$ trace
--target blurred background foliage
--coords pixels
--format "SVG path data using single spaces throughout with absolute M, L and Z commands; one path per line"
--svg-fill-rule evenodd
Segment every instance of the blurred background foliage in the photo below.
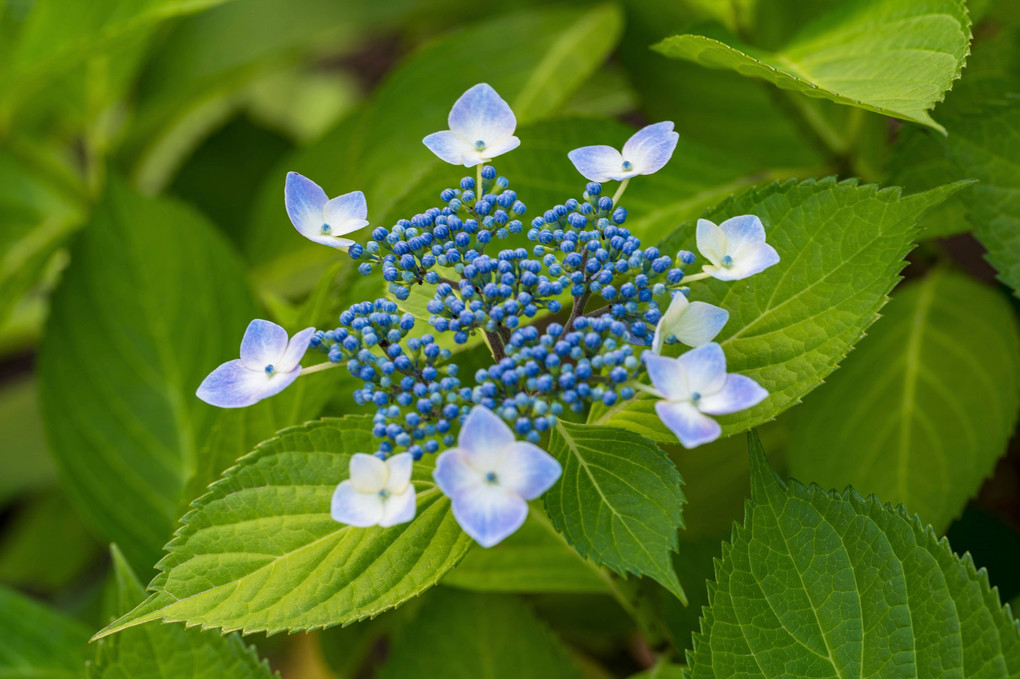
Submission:
M 950 137 L 867 112 L 785 92 L 760 81 L 663 57 L 648 46 L 678 32 L 727 30 L 762 48 L 774 47 L 835 2 L 779 0 L 632 0 L 615 4 L 524 2 L 484 5 L 456 0 L 0 0 L 0 584 L 51 604 L 79 621 L 64 630 L 75 639 L 104 624 L 116 608 L 109 542 L 124 552 L 121 583 L 148 579 L 182 509 L 239 456 L 283 426 L 353 409 L 341 377 L 323 373 L 277 399 L 241 413 L 217 413 L 192 397 L 203 374 L 230 355 L 249 317 L 262 315 L 291 327 L 328 324 L 339 306 L 377 293 L 344 259 L 297 236 L 282 209 L 283 177 L 291 169 L 317 179 L 331 195 L 357 189 L 366 192 L 373 222 L 383 224 L 427 207 L 459 176 L 421 145 L 422 136 L 441 127 L 452 102 L 468 85 L 487 80 L 517 112 L 522 147 L 496 164 L 531 208 L 559 202 L 583 186 L 565 152 L 584 143 L 620 143 L 638 123 L 675 120 L 681 141 L 670 165 L 628 192 L 634 232 L 652 242 L 736 191 L 781 179 L 836 175 L 921 189 L 972 175 L 952 165 L 954 139 L 978 100 L 1018 87 L 1017 9 L 1008 1 L 970 3 L 975 39 L 964 78 L 933 115 L 950 130 Z M 584 677 L 624 676 L 645 666 L 650 655 L 599 580 L 538 515 L 496 555 L 475 549 L 440 589 L 390 614 L 349 628 L 253 641 L 285 677 L 353 677 L 426 672 L 399 640 L 457 649 L 456 640 L 473 640 L 480 610 L 495 609 L 550 668 L 564 662 Z M 678 649 L 685 648 L 705 597 L 704 582 L 749 489 L 744 437 L 733 437 L 693 451 L 670 450 L 687 485 L 686 523 L 675 565 L 692 601 L 688 609 L 651 589 L 648 605 L 663 607 Z M 1014 447 L 962 514 L 957 506 L 943 513 L 953 547 L 987 566 L 1005 601 L 1020 594 L 1020 455 Z M 986 190 L 976 184 L 925 218 L 926 238 L 912 256 L 909 278 L 944 260 L 986 282 L 994 280 L 967 218 Z M 795 411 L 760 430 L 774 464 L 782 470 L 788 447 L 806 459 Z M 544 643 L 551 634 L 566 641 L 571 657 Z M 504 592 L 525 592 L 526 607 Z M 445 642 L 429 620 L 443 621 Z

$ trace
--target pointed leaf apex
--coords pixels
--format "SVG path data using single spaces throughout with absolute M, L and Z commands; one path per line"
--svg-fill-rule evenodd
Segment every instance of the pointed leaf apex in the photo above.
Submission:
M 754 504 L 768 504 L 769 497 L 777 492 L 785 492 L 786 485 L 770 465 L 756 429 L 751 429 L 747 433 L 751 480 L 751 496 Z

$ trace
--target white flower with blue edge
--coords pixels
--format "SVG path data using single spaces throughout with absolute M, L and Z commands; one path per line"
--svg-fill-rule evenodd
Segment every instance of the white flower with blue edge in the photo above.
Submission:
M 288 340 L 288 334 L 284 328 L 270 321 L 255 319 L 249 324 L 243 337 L 240 349 L 240 358 L 222 364 L 206 377 L 197 390 L 197 396 L 205 402 L 218 407 L 231 408 L 245 407 L 278 393 L 295 381 L 301 372 L 300 362 L 308 348 L 315 329 L 310 327 L 300 331 Z
M 411 453 L 402 453 L 389 457 L 384 461 L 372 455 L 358 453 L 352 456 L 349 465 L 349 478 L 338 485 L 332 497 L 331 516 L 336 521 L 357 527 L 381 526 L 386 527 L 408 522 L 414 518 L 416 510 L 416 496 L 414 486 L 410 482 L 413 463 Z
M 708 415 L 723 415 L 750 408 L 768 397 L 768 392 L 752 379 L 742 375 L 726 373 L 726 357 L 719 343 L 709 343 L 689 351 L 678 358 L 667 358 L 646 351 L 642 356 L 652 383 L 664 399 L 655 404 L 656 411 L 661 420 L 678 438 L 684 447 L 691 448 L 714 440 L 721 435 L 721 426 Z
M 454 516 L 464 531 L 484 547 L 494 546 L 517 530 L 524 522 L 528 513 L 527 501 L 540 497 L 563 473 L 560 464 L 545 451 L 530 443 L 517 440 L 509 426 L 485 406 L 475 406 L 466 418 L 459 433 L 458 446 L 439 455 L 433 477 L 443 493 L 450 497 Z
M 337 248 L 348 247 L 354 244 L 354 240 L 344 237 L 368 225 L 366 200 L 362 191 L 355 191 L 330 199 L 321 187 L 309 179 L 295 172 L 289 172 L 286 177 L 285 190 L 285 203 L 288 216 L 299 233 L 314 242 Z
M 719 225 L 705 219 L 699 219 L 696 232 L 697 247 L 703 256 L 712 263 L 703 267 L 703 271 L 720 280 L 737 280 L 749 277 L 779 262 L 780 258 L 776 250 L 766 243 L 765 229 L 760 219 L 753 215 L 743 215 L 728 219 Z
M 481 82 L 467 90 L 454 104 L 448 118 L 449 130 L 433 133 L 423 138 L 423 143 L 442 160 L 448 163 L 470 167 L 485 163 L 498 156 L 517 148 L 521 142 L 514 134 L 516 127 L 516 118 L 510 107 L 491 86 Z
M 569 151 L 568 157 L 583 176 L 594 182 L 602 182 L 610 180 L 625 180 L 635 176 L 651 174 L 662 168 L 671 158 L 679 139 L 672 122 L 667 121 L 646 126 L 637 132 L 625 143 L 621 152 L 612 147 L 604 145 L 587 146 Z
M 659 354 L 664 344 L 678 342 L 691 347 L 697 347 L 712 341 L 728 321 L 729 311 L 701 301 L 690 302 L 682 292 L 675 292 L 669 306 L 656 327 L 652 343 L 652 350 Z

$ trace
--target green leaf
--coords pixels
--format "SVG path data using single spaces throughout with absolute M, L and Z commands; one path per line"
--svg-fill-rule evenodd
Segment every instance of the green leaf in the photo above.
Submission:
M 448 500 L 435 487 L 428 464 L 416 464 L 413 478 L 417 490 L 418 506 L 415 521 L 390 528 L 355 528 L 335 522 L 330 515 L 330 500 L 337 483 L 346 478 L 352 454 L 374 450 L 370 417 L 348 417 L 321 421 L 287 429 L 246 456 L 193 505 L 157 567 L 162 571 L 148 587 L 154 592 L 144 603 L 103 630 L 98 638 L 152 620 L 176 621 L 243 632 L 317 629 L 373 617 L 430 588 L 461 559 L 472 543 L 454 521 Z
M 853 484 L 858 491 L 904 505 L 941 533 L 960 512 L 1004 453 L 1020 409 L 1020 331 L 1012 308 L 1001 294 L 960 274 L 938 271 L 898 291 L 880 323 L 840 370 L 795 415 L 788 455 L 790 475 L 833 488 Z
M 617 427 L 600 427 L 560 422 L 552 434 L 549 445 L 551 453 L 563 466 L 562 479 L 543 496 L 551 522 L 582 556 L 622 574 L 632 573 L 652 577 L 683 601 L 686 597 L 671 565 L 671 553 L 677 550 L 677 531 L 683 527 L 683 481 L 669 458 L 649 439 Z
M 685 34 L 668 38 L 653 47 L 668 57 L 688 60 L 712 68 L 730 69 L 746 76 L 763 79 L 784 89 L 920 123 L 944 132 L 928 113 L 959 77 L 970 43 L 970 23 L 962 0 L 936 0 L 924 3 L 904 3 L 899 0 L 850 0 L 807 24 L 782 47 L 773 51 L 755 49 L 729 37 L 723 41 L 700 35 Z
M 451 679 L 494 679 L 526 677 L 537 679 L 579 678 L 578 670 L 573 665 L 565 649 L 550 630 L 516 597 L 505 595 L 484 595 L 441 589 L 431 596 L 419 614 L 393 642 L 390 656 L 379 672 L 380 679 L 439 676 Z
M 256 314 L 240 262 L 234 252 L 203 218 L 176 202 L 144 198 L 114 181 L 89 224 L 72 247 L 72 261 L 55 293 L 40 356 L 41 402 L 53 453 L 79 512 L 105 539 L 118 542 L 133 563 L 145 568 L 153 562 L 172 530 L 181 491 L 197 465 L 197 452 L 221 411 L 201 402 L 193 393 L 204 376 L 219 363 L 232 357 L 246 325 Z
M 0 506 L 4 506 L 12 496 L 56 484 L 56 470 L 47 450 L 44 428 L 38 402 L 38 385 L 36 380 L 31 378 L 9 380 L 0 391 L 0 467 L 5 471 L 0 476 Z
M 1000 605 L 998 593 L 989 586 L 986 571 L 976 569 L 969 555 L 955 556 L 947 543 L 900 507 L 885 505 L 873 496 L 866 500 L 849 488 L 841 494 L 795 483 L 783 484 L 768 465 L 754 432 L 748 435 L 751 446 L 752 496 L 743 525 L 735 525 L 730 544 L 724 545 L 699 634 L 695 635 L 693 652 L 688 655 L 690 679 L 808 676 L 817 677 L 993 677 L 1016 676 L 1020 669 L 1020 630 L 1010 611 Z
M 524 592 L 528 593 L 567 592 L 607 593 L 608 584 L 604 572 L 592 563 L 580 557 L 553 527 L 545 513 L 532 506 L 526 522 L 519 530 L 494 548 L 472 550 L 459 565 L 443 579 L 442 584 L 463 589 L 486 592 Z
M 770 397 L 754 408 L 719 418 L 726 435 L 766 422 L 793 405 L 828 376 L 876 318 L 904 263 L 903 258 L 912 246 L 919 217 L 964 185 L 959 183 L 903 197 L 899 190 L 857 185 L 855 180 L 839 182 L 832 178 L 799 183 L 791 181 L 745 192 L 707 212 L 705 217 L 718 223 L 735 215 L 754 214 L 763 219 L 770 243 L 778 250 L 782 261 L 762 273 L 743 281 L 725 282 L 711 279 L 693 284 L 691 297 L 726 308 L 731 315 L 718 340 L 726 352 L 729 371 L 750 376 L 770 391 Z M 675 443 L 677 438 L 663 426 L 654 411 L 654 399 L 641 397 L 610 408 L 593 410 L 593 423 L 618 424 L 660 442 Z M 696 250 L 693 223 L 681 226 L 661 244 L 662 251 Z
M 270 670 L 267 662 L 259 659 L 255 649 L 246 645 L 239 635 L 235 633 L 225 635 L 177 625 L 152 625 L 126 631 L 113 638 L 100 640 L 97 644 L 95 659 L 89 666 L 87 674 L 88 679 L 162 679 L 166 677 L 188 677 L 192 679 L 219 679 L 226 677 L 233 679 L 266 679 L 280 676 Z M 116 546 L 112 549 L 118 609 L 122 612 L 128 611 L 145 597 L 145 590 Z
M 79 676 L 85 663 L 89 629 L 72 618 L 40 604 L 10 589 L 0 587 L 0 628 L 3 632 L 0 636 L 0 677 L 15 679 L 21 677 L 36 679 L 71 679 Z

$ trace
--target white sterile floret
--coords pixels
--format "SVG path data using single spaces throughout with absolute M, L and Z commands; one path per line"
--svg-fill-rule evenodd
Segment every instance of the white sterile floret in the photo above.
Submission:
M 713 340 L 728 320 L 729 314 L 725 309 L 700 301 L 689 302 L 686 295 L 678 291 L 673 295 L 670 305 L 656 327 L 651 347 L 655 353 L 660 353 L 664 344 L 678 342 L 693 347 L 701 346 Z
M 700 219 L 697 224 L 696 238 L 698 250 L 712 263 L 703 267 L 704 271 L 718 280 L 739 280 L 758 273 L 780 261 L 779 255 L 775 249 L 766 243 L 766 235 L 764 227 L 760 219 L 753 215 L 743 215 L 726 220 L 718 226 L 708 220 Z
M 331 506 L 331 516 L 336 521 L 357 527 L 381 526 L 387 527 L 410 521 L 414 518 L 416 510 L 416 498 L 414 486 L 410 482 L 413 463 L 411 453 L 401 453 L 388 458 L 384 461 L 372 455 L 358 453 L 352 456 L 349 466 L 349 478 L 338 485 L 333 495 Z
M 426 136 L 422 142 L 442 160 L 448 163 L 470 167 L 485 163 L 498 156 L 517 148 L 521 141 L 515 136 L 516 118 L 509 106 L 492 87 L 482 82 L 470 88 L 455 103 L 448 117 L 449 129 Z
M 579 172 L 591 181 L 600 182 L 611 180 L 624 180 L 639 175 L 651 174 L 662 168 L 672 156 L 680 136 L 673 130 L 674 126 L 673 122 L 666 121 L 644 127 L 636 133 L 625 143 L 621 152 L 610 146 L 600 145 L 582 147 L 569 152 L 568 156 Z
M 287 174 L 285 189 L 285 203 L 288 216 L 299 233 L 314 242 L 337 248 L 352 246 L 356 241 L 343 237 L 368 225 L 366 200 L 362 191 L 355 191 L 330 199 L 322 188 L 314 182 L 294 171 Z

